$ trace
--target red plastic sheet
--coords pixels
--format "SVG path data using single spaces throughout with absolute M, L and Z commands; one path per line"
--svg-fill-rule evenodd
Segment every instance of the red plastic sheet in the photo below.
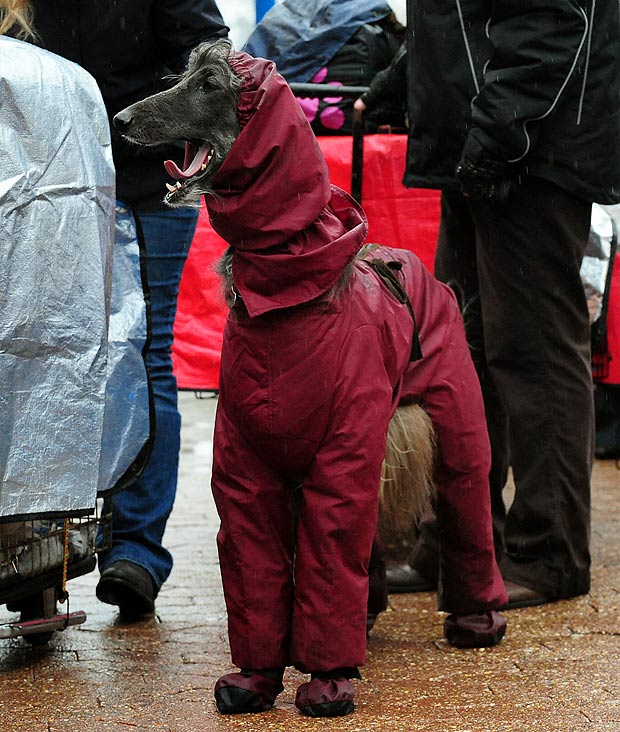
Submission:
M 203 203 L 196 231 L 182 277 L 179 294 L 172 352 L 173 366 L 179 388 L 200 391 L 217 390 L 219 382 L 219 368 L 222 337 L 227 311 L 220 288 L 218 276 L 214 272 L 213 266 L 228 246 L 211 228 L 206 210 Z
M 206 210 L 203 205 L 196 233 L 184 271 L 180 288 L 173 351 L 174 369 L 179 388 L 202 391 L 217 390 L 219 382 L 219 361 L 226 310 L 213 265 L 225 250 L 226 244 L 210 227 Z M 439 218 L 439 192 L 405 188 L 401 183 L 405 163 L 406 135 L 369 135 L 364 138 L 364 162 L 362 188 L 363 205 L 369 220 L 369 241 L 413 250 L 431 270 Z M 318 138 L 328 165 L 332 182 L 347 191 L 351 191 L 352 140 L 350 136 Z
M 609 375 L 601 383 L 620 384 L 620 254 L 617 254 L 615 258 L 613 275 L 610 292 L 609 306 L 607 319 L 608 337 L 608 349 L 611 356 L 611 361 L 609 367 Z

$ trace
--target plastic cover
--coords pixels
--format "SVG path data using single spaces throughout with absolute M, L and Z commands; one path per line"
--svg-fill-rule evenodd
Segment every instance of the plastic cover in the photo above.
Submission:
M 142 351 L 146 337 L 146 309 L 140 280 L 137 241 L 117 248 L 112 289 L 115 201 L 114 174 L 107 116 L 96 82 L 81 68 L 57 56 L 14 39 L 0 38 L 0 518 L 39 515 L 45 516 L 93 511 L 98 490 L 112 489 L 143 448 L 150 430 L 148 393 Z
M 257 56 L 275 61 L 279 72 L 289 82 L 308 82 L 342 47 L 362 25 L 379 21 L 389 15 L 392 11 L 388 3 L 383 0 L 285 0 L 274 5 L 265 15 L 248 39 L 242 50 L 253 56 Z
M 612 264 L 610 260 L 610 254 L 615 233 L 614 219 L 605 207 L 594 203 L 592 210 L 590 235 L 582 263 L 580 272 L 586 295 L 590 314 L 590 323 L 594 322 L 600 317 L 602 308 L 603 298 L 605 292 L 609 268 Z

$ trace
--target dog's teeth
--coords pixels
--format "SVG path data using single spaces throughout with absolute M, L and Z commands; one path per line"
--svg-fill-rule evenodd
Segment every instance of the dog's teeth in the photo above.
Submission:
M 207 164 L 202 164 L 201 168 L 201 172 L 202 171 L 206 170 L 207 166 Z
M 169 192 L 173 192 L 176 190 L 176 186 L 173 185 L 167 182 L 165 184 Z
M 181 182 L 179 181 L 177 181 L 176 185 L 176 189 L 180 189 L 182 186 Z

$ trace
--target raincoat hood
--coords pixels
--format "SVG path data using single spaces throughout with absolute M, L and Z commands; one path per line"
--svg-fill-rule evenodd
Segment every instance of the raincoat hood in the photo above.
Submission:
M 229 62 L 242 81 L 237 110 L 241 131 L 213 182 L 213 193 L 205 197 L 213 229 L 233 247 L 233 279 L 251 317 L 273 310 L 298 305 L 320 297 L 337 282 L 343 270 L 364 243 L 367 232 L 367 222 L 363 210 L 347 193 L 330 184 L 327 166 L 315 136 L 287 83 L 277 72 L 273 62 L 236 52 Z

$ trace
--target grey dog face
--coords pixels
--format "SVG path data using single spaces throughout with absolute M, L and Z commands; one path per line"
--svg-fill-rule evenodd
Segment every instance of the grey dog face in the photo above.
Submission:
M 172 89 L 158 93 L 126 108 L 114 116 L 114 125 L 122 135 L 132 142 L 143 145 L 154 145 L 184 140 L 186 144 L 185 162 L 182 169 L 171 163 L 166 163 L 166 170 L 176 182 L 167 185 L 168 190 L 163 201 L 173 207 L 197 204 L 203 194 L 210 190 L 209 186 L 237 137 L 240 128 L 237 116 L 237 104 L 240 82 L 226 61 L 233 49 L 229 41 L 221 40 L 211 43 L 200 44 L 191 54 L 187 69 Z

